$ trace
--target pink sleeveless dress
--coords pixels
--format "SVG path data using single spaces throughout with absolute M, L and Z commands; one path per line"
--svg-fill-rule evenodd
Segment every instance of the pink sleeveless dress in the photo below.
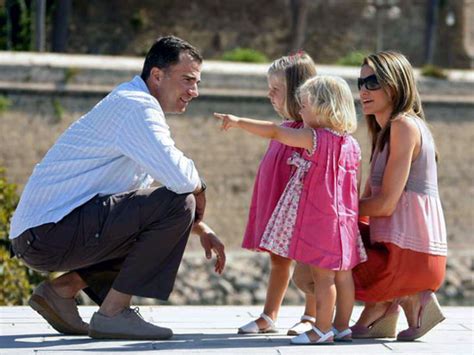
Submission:
M 361 159 L 360 149 L 355 139 L 349 135 L 340 135 L 328 129 L 313 129 L 314 145 L 311 152 L 304 152 L 302 156 L 297 153 L 293 154 L 290 163 L 296 165 L 297 169 L 289 182 L 272 215 L 263 235 L 260 247 L 279 255 L 304 263 L 331 270 L 349 270 L 367 258 L 365 253 L 358 227 L 358 206 L 357 173 Z
M 408 180 L 393 214 L 388 217 L 370 217 L 370 246 L 367 250 L 368 260 L 354 269 L 354 279 L 356 290 L 356 299 L 367 302 L 385 301 L 427 290 L 435 291 L 440 287 L 444 279 L 446 264 L 447 246 L 446 227 L 438 190 L 434 142 L 431 134 L 423 121 L 417 118 L 412 118 L 419 128 L 421 135 L 421 147 L 419 155 L 411 164 Z M 379 194 L 388 157 L 388 144 L 380 151 L 376 151 L 372 160 L 370 180 L 372 194 Z
M 258 251 L 263 251 L 259 246 L 264 231 L 269 219 L 289 180 L 291 175 L 295 170 L 294 166 L 288 165 L 287 161 L 291 156 L 293 152 L 302 152 L 303 150 L 299 148 L 295 148 L 284 145 L 276 141 L 272 140 L 260 164 L 255 181 L 246 229 L 241 247 L 248 249 Z M 303 127 L 303 122 L 288 121 L 283 121 L 282 127 L 299 128 Z

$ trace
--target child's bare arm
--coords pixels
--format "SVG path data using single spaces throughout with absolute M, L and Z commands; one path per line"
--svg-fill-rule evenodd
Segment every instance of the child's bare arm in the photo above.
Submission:
M 233 127 L 242 129 L 250 133 L 266 138 L 276 140 L 286 145 L 311 150 L 313 146 L 313 132 L 309 129 L 297 129 L 282 127 L 272 122 L 239 117 L 237 116 L 226 114 L 214 113 L 214 116 L 222 122 L 221 127 L 225 131 Z

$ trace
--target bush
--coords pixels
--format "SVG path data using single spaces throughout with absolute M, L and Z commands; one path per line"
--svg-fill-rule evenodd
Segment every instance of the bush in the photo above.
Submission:
M 5 112 L 10 108 L 11 104 L 11 100 L 7 97 L 3 95 L 0 95 L 0 114 Z
M 355 66 L 360 67 L 362 64 L 364 59 L 368 54 L 368 53 L 360 51 L 353 51 L 338 60 L 337 60 L 336 64 L 344 66 Z
M 251 49 L 247 48 L 236 48 L 232 50 L 224 53 L 221 59 L 225 61 L 243 62 L 258 63 L 263 63 L 268 62 L 267 57 L 262 53 L 256 50 Z
M 436 78 L 441 79 L 446 79 L 447 75 L 445 71 L 441 68 L 437 66 L 429 64 L 427 64 L 421 68 L 421 75 L 423 76 Z
M 44 277 L 40 274 L 29 269 L 18 259 L 9 257 L 9 247 L 10 243 L 8 238 L 10 225 L 10 219 L 18 203 L 18 197 L 16 193 L 16 186 L 10 183 L 6 180 L 4 168 L 0 168 L 0 283 L 1 287 L 0 292 L 0 305 L 18 305 L 25 304 L 32 291 L 33 286 L 40 282 Z

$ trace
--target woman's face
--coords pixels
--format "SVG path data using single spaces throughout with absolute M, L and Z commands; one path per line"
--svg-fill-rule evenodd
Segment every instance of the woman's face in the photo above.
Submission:
M 359 92 L 362 110 L 365 115 L 373 115 L 377 116 L 382 115 L 390 115 L 392 110 L 392 104 L 390 95 L 382 88 L 375 77 L 375 73 L 371 67 L 367 65 L 363 65 L 361 68 L 359 81 L 360 85 Z
M 268 85 L 269 89 L 268 96 L 274 109 L 283 116 L 285 112 L 286 89 L 286 86 L 282 75 L 270 75 L 268 78 Z

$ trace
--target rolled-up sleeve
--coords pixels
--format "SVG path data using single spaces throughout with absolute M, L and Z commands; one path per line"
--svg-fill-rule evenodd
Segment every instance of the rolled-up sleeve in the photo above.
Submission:
M 193 161 L 185 156 L 176 146 L 170 134 L 169 127 L 165 120 L 164 114 L 160 108 L 152 105 L 133 105 L 123 112 L 121 112 L 121 125 L 118 131 L 116 143 L 117 148 L 125 155 L 142 166 L 147 173 L 170 190 L 177 193 L 188 193 L 194 191 L 200 183 L 200 180 L 198 172 Z

